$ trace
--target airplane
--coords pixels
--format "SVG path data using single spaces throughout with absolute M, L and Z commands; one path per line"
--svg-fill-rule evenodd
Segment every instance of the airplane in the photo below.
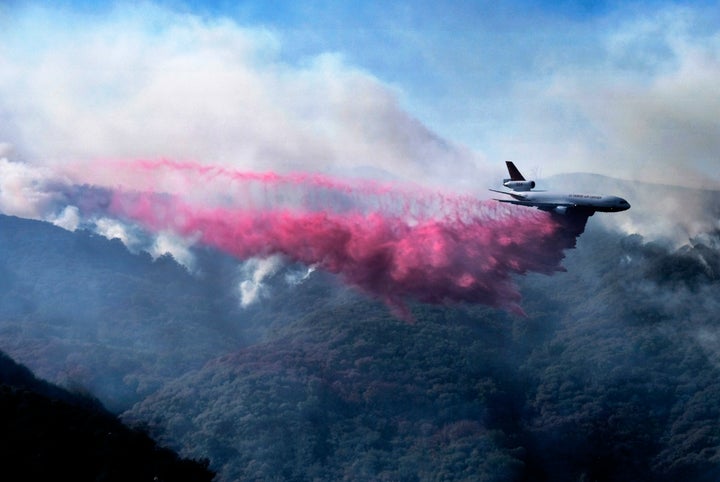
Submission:
M 583 194 L 577 193 L 566 194 L 541 191 L 533 191 L 536 185 L 533 180 L 526 180 L 511 160 L 506 162 L 507 168 L 511 178 L 503 179 L 503 186 L 512 190 L 512 192 L 489 189 L 492 191 L 512 197 L 514 199 L 495 199 L 496 201 L 537 208 L 541 210 L 564 215 L 572 215 L 591 216 L 596 212 L 618 212 L 628 210 L 631 206 L 625 199 L 615 196 Z

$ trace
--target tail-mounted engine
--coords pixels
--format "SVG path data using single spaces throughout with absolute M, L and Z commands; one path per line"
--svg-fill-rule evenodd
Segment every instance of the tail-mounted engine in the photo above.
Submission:
M 504 186 L 515 191 L 529 191 L 533 189 L 536 185 L 534 181 L 505 179 L 503 181 L 503 186 Z

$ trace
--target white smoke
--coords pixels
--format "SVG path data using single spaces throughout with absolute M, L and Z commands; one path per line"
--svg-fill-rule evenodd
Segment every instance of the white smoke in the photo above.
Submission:
M 622 10 L 582 40 L 593 40 L 593 54 L 558 64 L 516 86 L 515 98 L 522 100 L 516 106 L 517 123 L 510 134 L 496 138 L 498 149 L 507 159 L 526 160 L 530 167 L 541 166 L 546 175 L 577 172 L 590 172 L 631 180 L 694 187 L 718 189 L 720 185 L 720 116 L 720 37 L 716 9 L 668 5 L 640 15 L 636 12 Z M 550 57 L 558 52 L 546 52 Z
M 142 243 L 140 239 L 136 236 L 128 226 L 121 222 L 112 218 L 102 217 L 95 220 L 95 231 L 99 234 L 109 239 L 118 239 L 123 242 L 126 246 L 132 250 L 136 250 Z
M 285 275 L 285 282 L 289 285 L 298 285 L 302 283 L 309 278 L 316 269 L 316 265 L 312 265 L 300 270 L 294 270 L 288 271 Z
M 195 258 L 190 249 L 193 244 L 193 240 L 180 237 L 169 232 L 161 232 L 156 237 L 150 250 L 150 254 L 155 258 L 169 253 L 175 260 L 186 268 L 191 272 L 195 272 Z
M 77 207 L 68 205 L 57 216 L 49 218 L 49 221 L 58 226 L 70 231 L 75 231 L 81 223 L 81 216 Z
M 207 19 L 143 3 L 141 7 L 120 6 L 103 18 L 75 16 L 69 19 L 56 11 L 37 9 L 15 11 L 16 19 L 0 37 L 0 109 L 18 132 L 11 140 L 23 157 L 63 166 L 74 163 L 73 175 L 89 183 L 95 170 L 75 165 L 80 161 L 98 162 L 103 159 L 168 158 L 234 166 L 239 169 L 293 171 L 335 171 L 366 166 L 416 181 L 435 182 L 444 177 L 462 181 L 476 177 L 476 154 L 440 138 L 401 108 L 398 93 L 371 74 L 348 65 L 338 53 L 321 53 L 292 65 L 280 60 L 281 38 L 267 30 L 242 27 L 227 18 Z M 105 181 L 113 185 L 112 172 Z
M 44 219 L 51 214 L 60 195 L 55 186 L 64 181 L 48 168 L 35 166 L 24 163 L 11 161 L 6 158 L 0 158 L 0 213 L 34 219 Z
M 256 302 L 262 297 L 265 290 L 264 281 L 269 277 L 277 273 L 279 269 L 283 266 L 284 262 L 281 256 L 277 255 L 266 258 L 252 258 L 243 263 L 241 270 L 241 275 L 244 279 L 239 283 L 239 291 L 241 306 L 246 307 Z

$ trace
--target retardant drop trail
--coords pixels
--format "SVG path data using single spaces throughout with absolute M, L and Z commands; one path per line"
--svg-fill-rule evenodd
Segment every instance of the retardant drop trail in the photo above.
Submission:
M 549 274 L 563 269 L 560 264 L 565 249 L 573 247 L 585 223 L 566 221 L 536 210 L 499 206 L 493 203 L 399 187 L 394 191 L 387 186 L 367 182 L 355 185 L 322 176 L 254 174 L 163 161 L 159 162 L 126 163 L 126 168 L 142 171 L 149 180 L 171 174 L 184 191 L 167 194 L 151 188 L 143 192 L 115 190 L 110 208 L 113 214 L 136 222 L 153 231 L 173 231 L 243 259 L 281 254 L 290 261 L 312 265 L 340 276 L 342 280 L 387 303 L 399 317 L 412 319 L 405 302 L 411 300 L 429 303 L 470 302 L 505 308 L 521 314 L 520 297 L 511 276 L 531 271 Z M 212 185 L 224 186 L 233 197 L 199 196 Z

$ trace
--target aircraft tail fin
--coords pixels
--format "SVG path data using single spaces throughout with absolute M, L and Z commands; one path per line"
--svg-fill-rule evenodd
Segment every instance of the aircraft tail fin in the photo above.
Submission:
M 507 168 L 510 175 L 510 180 L 515 181 L 524 181 L 525 179 L 524 177 L 517 168 L 512 161 L 506 161 Z

